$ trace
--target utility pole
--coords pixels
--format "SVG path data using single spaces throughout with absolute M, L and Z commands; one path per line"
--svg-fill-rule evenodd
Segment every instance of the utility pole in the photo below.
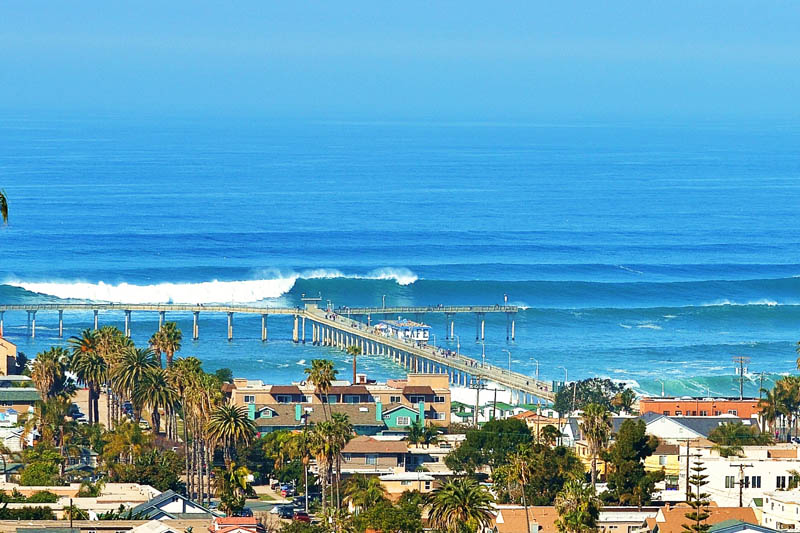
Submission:
M 475 389 L 476 391 L 476 398 L 475 409 L 473 415 L 473 425 L 478 427 L 478 419 L 479 399 L 480 391 L 487 388 L 485 382 L 479 377 L 473 378 L 470 382 L 470 388 Z
M 754 466 L 751 464 L 745 464 L 742 463 L 738 464 L 731 464 L 730 467 L 739 467 L 739 481 L 736 482 L 739 486 L 739 507 L 743 507 L 743 489 L 745 485 L 744 468 L 751 468 Z
M 733 357 L 733 362 L 739 366 L 739 384 L 740 400 L 744 399 L 743 398 L 744 374 L 745 365 L 750 361 L 750 357 L 737 356 Z
M 759 385 L 759 399 L 763 399 L 763 387 L 764 375 L 764 371 L 760 372 Z
M 497 394 L 497 388 L 495 388 L 494 391 L 493 407 L 491 420 L 492 418 L 492 420 L 496 419 L 496 414 Z
M 686 449 L 686 501 L 689 502 L 690 498 L 691 487 L 689 483 L 689 475 L 691 459 L 692 457 L 699 458 L 703 455 L 698 453 L 694 454 L 690 454 L 690 439 L 685 439 Z

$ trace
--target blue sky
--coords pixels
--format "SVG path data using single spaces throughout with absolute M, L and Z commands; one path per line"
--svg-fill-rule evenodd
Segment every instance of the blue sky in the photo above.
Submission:
M 494 2 L 286 2 L 246 1 L 231 3 L 173 0 L 135 3 L 14 1 L 3 3 L 0 24 L 0 110 L 21 113 L 42 111 L 147 113 L 196 112 L 332 118 L 446 118 L 469 119 L 618 117 L 675 118 L 798 118 L 800 78 L 800 3 L 788 1 L 744 1 Z

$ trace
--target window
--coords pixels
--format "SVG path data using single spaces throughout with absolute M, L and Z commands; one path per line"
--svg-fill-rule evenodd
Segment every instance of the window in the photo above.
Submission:
M 662 455 L 660 456 L 659 457 L 659 465 L 661 466 L 665 466 L 667 463 L 667 456 Z
M 680 416 L 682 415 L 682 411 L 680 410 L 676 410 L 675 414 L 676 416 Z M 615 527 L 613 526 L 612 526 L 610 527 Z
M 411 483 L 411 481 L 407 480 L 402 480 L 401 483 L 402 486 L 409 486 Z
M 427 401 L 424 395 L 412 395 L 410 396 L 409 397 L 409 401 L 414 404 Z
M 445 420 L 446 418 L 446 413 L 442 412 L 437 412 L 436 415 L 436 419 L 439 420 Z
M 291 395 L 277 395 L 276 398 L 277 403 L 285 404 L 287 403 L 291 403 L 292 399 Z
M 355 404 L 360 403 L 360 399 L 361 401 L 360 395 L 344 395 L 343 398 L 342 402 L 346 404 Z
M 410 417 L 406 416 L 398 416 L 396 420 L 398 426 L 410 426 Z
M 444 403 L 445 401 L 445 397 L 443 396 L 435 396 L 434 399 L 434 403 Z
M 700 416 L 708 416 L 708 411 L 706 410 L 701 410 L 700 412 Z
M 350 462 L 352 459 L 352 454 L 348 454 L 343 454 L 343 458 L 346 462 Z
M 305 395 L 303 395 L 302 398 L 302 403 L 312 403 L 312 401 L 311 396 Z
M 735 477 L 733 476 L 725 476 L 725 488 L 734 488 L 735 486 Z
M 670 411 L 666 410 L 664 412 L 663 410 L 663 415 L 668 416 L 670 415 Z
M 401 401 L 401 397 L 399 396 L 390 396 L 390 398 L 389 402 L 392 403 L 400 403 Z
M 692 416 L 697 416 L 697 412 L 693 410 L 689 413 L 688 411 L 687 414 L 690 414 Z
M 785 489 L 787 484 L 786 483 L 786 476 L 777 476 L 776 479 L 776 488 L 779 489 Z
M 719 416 L 721 413 L 722 412 L 718 410 L 714 410 L 713 413 L 714 416 Z
M 431 483 L 430 481 L 426 481 L 425 480 L 424 485 L 425 490 L 430 490 L 431 488 Z
M 365 460 L 365 464 L 370 465 L 377 465 L 377 461 L 378 459 L 377 455 L 366 455 Z
M 261 413 L 261 418 L 271 418 L 272 416 L 272 411 L 269 409 L 264 409 Z
M 743 478 L 742 485 L 743 483 L 743 488 L 750 488 L 750 487 L 749 483 L 750 479 L 748 476 L 744 476 Z
M 750 481 L 752 488 L 761 488 L 761 476 L 751 476 Z
M 327 403 L 330 404 L 336 404 L 338 403 L 338 399 L 337 395 L 328 395 L 327 398 Z
M 255 403 L 255 396 L 253 395 L 244 395 L 244 403 L 249 404 Z
M 738 416 L 738 411 L 735 409 L 731 409 L 733 410 L 728 410 L 728 414 L 729 414 L 733 415 Z

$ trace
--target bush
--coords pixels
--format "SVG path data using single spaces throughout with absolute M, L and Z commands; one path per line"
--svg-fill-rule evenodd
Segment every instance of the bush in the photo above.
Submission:
M 34 493 L 25 500 L 29 503 L 55 503 L 59 501 L 59 496 L 53 492 L 47 491 L 39 491 Z
M 22 508 L 16 509 L 0 508 L 0 520 L 55 520 L 55 515 L 50 507 L 35 507 L 27 506 Z

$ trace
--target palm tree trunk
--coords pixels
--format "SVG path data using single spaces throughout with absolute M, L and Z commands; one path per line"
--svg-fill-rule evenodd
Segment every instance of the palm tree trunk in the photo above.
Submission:
M 209 506 L 211 502 L 212 490 L 211 476 L 214 450 L 214 446 L 209 443 L 206 443 L 205 452 L 206 450 L 206 462 L 205 469 L 206 467 L 207 489 L 207 500 Z
M 526 496 L 525 486 L 524 482 L 521 483 L 522 489 L 522 501 L 524 509 L 526 521 L 527 529 L 527 533 L 531 533 L 530 518 L 528 512 L 528 506 Z
M 592 458 L 591 469 L 591 479 L 592 485 L 596 490 L 597 472 L 597 455 L 593 454 Z
M 187 481 L 187 497 L 191 500 L 191 491 L 190 468 L 190 456 L 187 424 L 188 426 L 185 407 L 184 406 L 183 421 L 183 434 L 185 461 L 185 473 Z

